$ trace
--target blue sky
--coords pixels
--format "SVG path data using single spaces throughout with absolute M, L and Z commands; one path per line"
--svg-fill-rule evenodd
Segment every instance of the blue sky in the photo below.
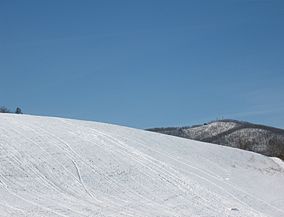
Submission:
M 25 113 L 41 115 L 58 116 L 106 122 L 141 128 L 160 126 L 177 126 L 201 123 L 218 118 L 233 118 L 271 125 L 284 128 L 284 0 L 232 0 L 214 1 L 210 0 L 182 1 L 146 1 L 87 1 L 55 0 L 43 1 L 18 1 L 0 1 L 0 104 L 12 108 L 20 105 Z

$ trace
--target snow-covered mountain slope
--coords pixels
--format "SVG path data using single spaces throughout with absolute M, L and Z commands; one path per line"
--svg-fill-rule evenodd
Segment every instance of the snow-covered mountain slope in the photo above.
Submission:
M 112 125 L 99 123 L 64 119 L 21 115 L 0 114 L 0 216 L 72 216 L 76 217 L 85 216 L 126 216 L 149 217 L 213 216 L 220 217 L 237 216 L 241 217 L 266 216 L 284 217 L 284 168 L 278 159 L 272 159 L 255 153 L 150 132 Z
M 227 146 L 238 148 L 262 154 L 267 156 L 280 158 L 284 161 L 284 130 L 272 127 L 240 121 L 227 119 L 216 121 L 190 127 L 179 127 L 157 128 L 148 129 L 149 131 L 158 132 L 170 135 L 206 142 Z

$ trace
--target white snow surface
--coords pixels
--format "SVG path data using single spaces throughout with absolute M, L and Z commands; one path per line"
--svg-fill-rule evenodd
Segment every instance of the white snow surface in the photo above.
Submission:
M 284 216 L 284 169 L 273 159 L 254 153 L 236 149 L 169 136 L 136 129 L 100 123 L 57 118 L 22 115 L 0 114 L 0 216 L 36 216 L 40 217 L 47 216 L 78 217 L 90 216 L 181 217 L 188 216 L 225 217 Z
M 185 129 L 184 130 L 188 136 L 189 135 L 192 138 L 199 138 L 210 137 L 215 136 L 223 132 L 230 130 L 239 125 L 238 123 L 232 122 L 228 122 L 216 121 L 218 122 L 213 122 L 206 125 Z

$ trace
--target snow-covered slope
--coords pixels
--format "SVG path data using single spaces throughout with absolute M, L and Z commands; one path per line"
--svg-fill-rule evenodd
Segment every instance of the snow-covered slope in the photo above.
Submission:
M 220 217 L 237 216 L 241 217 L 266 216 L 272 216 L 279 217 L 284 216 L 284 170 L 279 161 L 254 153 L 155 133 L 107 124 L 56 118 L 6 114 L 0 114 L 0 216 L 72 216 L 76 217 L 85 216 L 129 216 L 150 217 L 213 216 Z

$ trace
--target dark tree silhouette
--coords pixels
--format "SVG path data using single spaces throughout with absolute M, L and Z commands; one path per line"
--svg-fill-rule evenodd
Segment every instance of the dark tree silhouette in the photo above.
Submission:
M 18 114 L 23 114 L 21 108 L 17 107 L 15 113 Z
M 10 113 L 10 110 L 4 106 L 1 106 L 0 109 L 0 113 Z

